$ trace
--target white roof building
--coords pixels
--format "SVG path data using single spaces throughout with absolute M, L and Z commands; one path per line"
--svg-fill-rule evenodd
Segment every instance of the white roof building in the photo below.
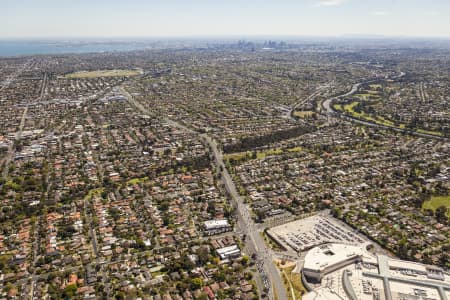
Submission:
M 364 260 L 366 262 L 377 263 L 376 257 L 370 254 L 364 247 L 341 244 L 324 244 L 324 245 L 313 248 L 306 254 L 303 268 L 304 272 L 315 278 L 319 280 L 326 274 L 352 263 Z
M 340 299 L 359 300 L 389 300 L 412 299 L 416 300 L 425 299 L 446 300 L 450 299 L 450 273 L 435 266 L 400 260 L 383 255 L 370 253 L 364 245 L 356 246 L 341 244 L 325 244 L 309 250 L 305 257 L 302 278 L 304 285 L 310 292 L 302 298 L 306 300 L 336 300 Z
M 205 229 L 208 230 L 213 230 L 217 229 L 230 227 L 229 221 L 225 219 L 222 219 L 218 220 L 209 220 L 204 222 Z
M 237 245 L 234 245 L 230 246 L 222 248 L 216 250 L 217 254 L 219 255 L 221 259 L 224 259 L 236 257 L 240 256 L 240 251 Z

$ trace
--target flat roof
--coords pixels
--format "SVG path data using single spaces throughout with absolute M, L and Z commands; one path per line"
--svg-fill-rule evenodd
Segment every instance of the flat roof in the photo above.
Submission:
M 341 300 L 346 299 L 337 294 L 337 293 L 326 287 L 323 287 L 306 294 L 302 296 L 302 300 Z
M 450 288 L 450 274 L 436 266 L 407 261 L 389 257 L 381 254 L 373 255 L 363 246 L 357 246 L 341 244 L 328 244 L 312 248 L 305 256 L 304 268 L 321 273 L 321 283 L 317 285 L 310 284 L 314 290 L 302 298 L 308 300 L 348 299 L 347 291 L 352 291 L 357 299 L 366 300 L 378 299 L 382 300 L 399 299 L 423 299 L 427 298 L 439 300 L 449 300 Z M 347 259 L 355 257 L 355 255 L 361 256 L 363 261 L 344 263 Z M 341 298 L 337 298 L 332 294 L 327 294 L 326 289 L 330 289 Z M 346 277 L 346 287 L 344 287 L 344 277 Z M 309 275 L 305 271 L 306 281 Z M 336 267 L 331 269 L 325 269 L 332 266 Z
M 304 269 L 315 270 L 319 272 L 323 271 L 326 268 L 340 263 L 344 261 L 358 256 L 367 260 L 371 259 L 375 261 L 375 257 L 370 254 L 364 247 L 341 244 L 324 244 L 326 245 L 319 246 L 312 249 L 306 254 L 305 258 Z
M 219 255 L 222 254 L 224 254 L 238 250 L 239 250 L 238 246 L 237 245 L 233 245 L 231 246 L 230 246 L 218 249 L 216 251 Z
M 209 220 L 204 222 L 205 227 L 208 228 L 225 227 L 229 226 L 229 224 L 228 220 L 224 219 L 220 219 L 216 220 Z
M 390 267 L 402 269 L 409 269 L 421 271 L 426 272 L 427 270 L 427 266 L 422 264 L 409 261 L 406 261 L 394 259 L 389 259 L 388 262 L 388 266 Z M 436 268 L 431 266 L 430 266 L 432 268 Z

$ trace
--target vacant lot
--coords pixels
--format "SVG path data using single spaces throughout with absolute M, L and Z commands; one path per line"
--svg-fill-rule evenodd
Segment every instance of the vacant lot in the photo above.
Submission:
M 65 75 L 65 78 L 87 78 L 106 77 L 118 77 L 131 76 L 135 76 L 140 74 L 142 73 L 138 70 L 124 70 L 119 69 L 115 70 L 108 70 L 86 71 L 82 71 L 69 74 Z

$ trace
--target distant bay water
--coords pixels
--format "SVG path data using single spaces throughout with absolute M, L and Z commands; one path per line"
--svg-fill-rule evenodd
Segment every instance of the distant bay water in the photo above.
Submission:
M 144 49 L 149 46 L 149 42 L 119 41 L 63 41 L 21 40 L 0 40 L 0 57 L 21 56 L 31 55 L 48 54 L 79 53 L 91 53 L 119 51 L 127 51 Z

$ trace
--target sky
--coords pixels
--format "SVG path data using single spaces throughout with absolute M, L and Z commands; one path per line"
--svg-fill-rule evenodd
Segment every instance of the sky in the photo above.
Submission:
M 0 0 L 0 38 L 15 38 L 126 37 L 160 37 L 231 36 L 235 37 L 260 36 L 320 36 L 372 35 L 417 37 L 450 37 L 450 0 L 162 0 L 158 1 L 150 0 Z

